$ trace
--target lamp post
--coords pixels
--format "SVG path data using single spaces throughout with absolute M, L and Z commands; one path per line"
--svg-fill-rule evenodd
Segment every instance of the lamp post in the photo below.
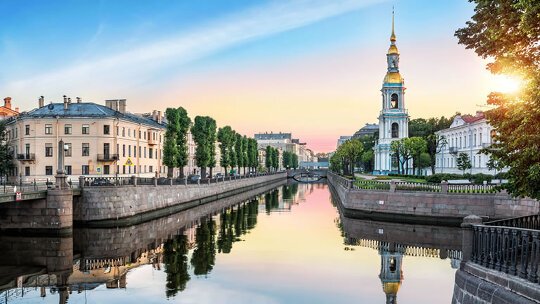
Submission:
M 69 188 L 66 182 L 65 168 L 64 163 L 64 157 L 65 151 L 67 151 L 69 147 L 68 146 L 64 144 L 63 140 L 61 139 L 58 144 L 58 166 L 55 178 L 56 180 L 56 189 L 60 190 Z

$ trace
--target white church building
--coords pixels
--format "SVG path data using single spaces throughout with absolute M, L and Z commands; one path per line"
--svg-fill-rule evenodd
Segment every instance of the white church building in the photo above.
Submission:
M 397 162 L 392 160 L 390 145 L 393 141 L 408 137 L 408 130 L 409 116 L 405 104 L 404 94 L 405 94 L 404 80 L 399 71 L 399 58 L 400 54 L 396 45 L 396 37 L 394 31 L 394 17 L 392 17 L 392 31 L 390 39 L 391 43 L 387 53 L 387 71 L 381 91 L 382 93 L 382 109 L 378 118 L 379 122 L 379 137 L 378 142 L 374 148 L 374 153 L 375 157 L 373 174 L 384 175 L 391 173 L 397 173 Z

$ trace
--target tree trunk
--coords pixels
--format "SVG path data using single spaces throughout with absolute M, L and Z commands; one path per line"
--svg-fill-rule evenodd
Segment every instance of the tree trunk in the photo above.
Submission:
M 184 166 L 180 166 L 182 167 L 179 167 L 180 173 L 179 171 L 180 177 L 181 178 L 183 179 L 185 177 L 184 170 Z
M 210 167 L 209 170 L 209 178 L 212 178 L 213 174 L 212 171 L 213 173 L 213 167 Z
M 173 173 L 174 169 L 173 167 L 167 167 L 167 176 L 168 178 L 172 178 L 173 177 Z
M 206 177 L 206 167 L 200 167 L 201 175 L 200 174 L 201 178 L 202 179 Z

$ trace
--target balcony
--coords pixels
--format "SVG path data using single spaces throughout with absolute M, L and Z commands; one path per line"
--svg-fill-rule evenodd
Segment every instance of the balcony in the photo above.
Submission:
M 105 154 L 99 154 L 97 155 L 97 159 L 98 161 L 107 162 L 117 161 L 119 158 L 119 154 L 116 154 L 109 153 Z
M 449 153 L 452 154 L 457 154 L 458 152 L 458 148 L 456 147 L 450 147 L 449 149 Z
M 491 145 L 491 143 L 482 143 L 481 147 L 482 145 L 482 148 L 489 148 Z
M 148 145 L 154 145 L 158 144 L 158 140 L 154 139 L 151 132 L 149 132 L 148 135 Z
M 28 153 L 26 154 L 17 154 L 17 160 L 22 161 L 35 161 L 35 154 L 33 153 Z

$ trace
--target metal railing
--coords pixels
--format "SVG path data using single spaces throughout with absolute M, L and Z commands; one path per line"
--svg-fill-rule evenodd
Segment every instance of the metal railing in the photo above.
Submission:
M 397 190 L 406 191 L 414 191 L 433 192 L 441 192 L 441 184 L 433 183 L 425 183 L 405 182 L 396 182 L 396 192 Z
M 528 229 L 536 230 L 540 230 L 540 215 L 535 215 L 525 216 L 513 218 L 486 222 L 485 225 L 494 226 L 503 226 Z
M 197 184 L 201 185 L 212 184 L 243 179 L 280 174 L 285 173 L 280 171 L 281 172 L 261 173 L 252 173 L 244 175 L 227 176 L 208 178 L 194 178 L 189 176 L 184 178 L 172 178 L 158 177 L 160 178 L 152 177 L 137 177 L 133 176 L 129 177 L 81 177 L 79 182 L 82 183 L 83 187 L 94 187 L 107 186 L 112 187 L 123 186 L 152 185 L 156 186 L 175 185 Z
M 479 194 L 486 194 L 499 192 L 496 184 L 480 184 L 482 185 L 474 184 L 449 184 L 448 187 L 448 193 L 456 193 Z
M 17 154 L 17 160 L 24 161 L 28 161 L 37 159 L 36 158 L 34 153 L 29 153 L 25 154 Z
M 502 226 L 482 225 L 473 225 L 473 241 L 471 261 L 482 266 L 522 278 L 534 283 L 538 283 L 538 266 L 540 262 L 540 230 L 536 230 Z
M 100 161 L 115 161 L 119 159 L 119 154 L 107 153 L 109 154 L 97 154 L 97 160 Z

